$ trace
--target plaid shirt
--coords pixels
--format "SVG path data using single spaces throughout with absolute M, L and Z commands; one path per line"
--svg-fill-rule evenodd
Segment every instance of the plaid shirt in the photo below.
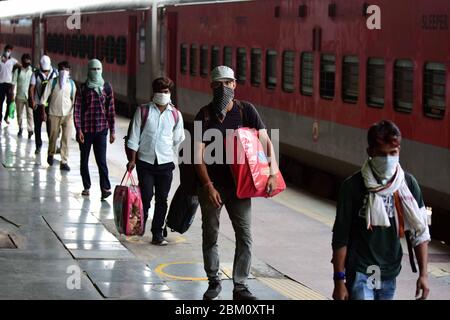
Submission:
M 84 133 L 94 133 L 102 131 L 109 128 L 111 134 L 115 133 L 115 113 L 114 96 L 112 88 L 110 84 L 110 93 L 105 88 L 107 84 L 105 82 L 105 86 L 102 92 L 102 95 L 98 95 L 96 91 L 88 87 L 84 84 L 82 85 L 81 90 L 77 90 L 74 106 L 74 117 L 75 127 L 78 133 L 80 130 Z

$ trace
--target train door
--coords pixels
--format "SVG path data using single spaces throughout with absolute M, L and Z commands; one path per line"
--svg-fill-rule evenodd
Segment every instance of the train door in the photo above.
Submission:
M 137 55 L 137 17 L 130 14 L 128 24 L 128 39 L 127 54 L 128 60 L 127 64 L 128 68 L 127 73 L 127 77 L 128 109 L 128 115 L 130 116 L 134 110 L 131 109 L 137 104 L 136 99 L 136 88 L 137 66 L 137 61 L 136 63 Z
M 169 12 L 167 16 L 167 38 L 166 45 L 167 43 L 166 58 L 167 63 L 166 66 L 166 72 L 167 76 L 175 82 L 175 87 L 172 93 L 172 100 L 176 105 L 176 97 L 177 99 L 176 90 L 177 68 L 177 21 L 178 21 L 176 12 Z

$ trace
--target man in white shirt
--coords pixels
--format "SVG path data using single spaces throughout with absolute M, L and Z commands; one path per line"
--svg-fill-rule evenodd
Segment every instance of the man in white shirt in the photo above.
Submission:
M 52 79 L 57 77 L 57 70 L 54 69 L 51 64 L 51 59 L 47 55 L 43 55 L 40 60 L 40 70 L 37 70 L 32 76 L 30 82 L 29 96 L 31 101 L 30 104 L 34 111 L 33 112 L 35 136 L 36 149 L 35 154 L 39 154 L 42 146 L 42 140 L 41 136 L 42 122 L 46 121 L 46 127 L 48 136 L 50 137 L 50 127 L 51 125 L 47 118 L 48 107 L 39 103 L 47 85 Z
M 56 144 L 60 131 L 62 131 L 61 144 L 61 161 L 60 168 L 61 170 L 70 171 L 70 168 L 67 163 L 69 150 L 68 145 L 71 135 L 71 131 L 73 107 L 76 90 L 75 82 L 70 78 L 70 66 L 68 61 L 63 61 L 58 64 L 58 71 L 59 75 L 48 83 L 46 87 L 40 103 L 42 106 L 48 104 L 49 111 L 48 111 L 50 123 L 51 123 L 50 130 L 48 154 L 47 161 L 50 166 L 52 166 L 54 161 L 54 156 L 56 152 Z
M 14 87 L 12 83 L 12 75 L 14 67 L 22 67 L 15 58 L 11 57 L 13 46 L 7 44 L 1 57 L 0 66 L 0 128 L 1 126 L 3 107 L 4 101 L 6 96 L 6 102 L 7 106 L 5 115 L 3 120 L 9 125 L 8 117 L 10 104 L 13 100 Z
M 33 110 L 28 104 L 28 94 L 30 83 L 31 77 L 33 73 L 33 69 L 31 65 L 31 58 L 30 54 L 26 53 L 21 56 L 22 67 L 15 70 L 13 76 L 13 85 L 16 86 L 16 94 L 15 99 L 17 114 L 17 118 L 19 129 L 18 136 L 21 137 L 23 132 L 22 127 L 23 114 L 24 108 L 27 116 L 27 121 L 28 139 L 30 139 L 33 134 Z
M 138 108 L 134 116 L 127 143 L 128 148 L 131 149 L 131 159 L 127 165 L 127 169 L 131 172 L 136 165 L 144 210 L 144 227 L 148 217 L 148 212 L 153 195 L 155 193 L 155 207 L 151 230 L 153 235 L 152 244 L 159 245 L 169 244 L 163 236 L 163 227 L 168 206 L 167 200 L 170 189 L 175 166 L 174 161 L 178 147 L 185 138 L 183 121 L 181 113 L 171 104 L 170 91 L 173 87 L 173 82 L 168 78 L 158 78 L 152 82 L 153 92 L 153 101 Z M 144 108 L 148 108 L 148 114 L 144 126 L 141 119 Z

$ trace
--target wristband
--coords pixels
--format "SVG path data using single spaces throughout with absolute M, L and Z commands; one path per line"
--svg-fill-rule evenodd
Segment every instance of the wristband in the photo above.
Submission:
M 333 280 L 344 280 L 346 279 L 346 275 L 345 272 L 335 272 L 333 275 Z

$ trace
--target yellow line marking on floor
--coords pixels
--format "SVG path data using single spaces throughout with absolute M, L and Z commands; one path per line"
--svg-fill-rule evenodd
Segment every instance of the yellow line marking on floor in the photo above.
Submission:
M 178 276 L 169 274 L 164 271 L 165 268 L 172 265 L 194 264 L 200 264 L 197 262 L 174 262 L 170 263 L 167 263 L 161 264 L 156 267 L 154 271 L 155 272 L 160 275 L 174 280 L 191 281 L 205 281 L 209 279 L 207 278 L 200 277 L 196 277 Z
M 259 277 L 256 279 L 284 296 L 289 298 L 293 300 L 326 300 L 328 298 L 303 285 L 299 283 L 289 279 L 275 278 L 261 278 Z

